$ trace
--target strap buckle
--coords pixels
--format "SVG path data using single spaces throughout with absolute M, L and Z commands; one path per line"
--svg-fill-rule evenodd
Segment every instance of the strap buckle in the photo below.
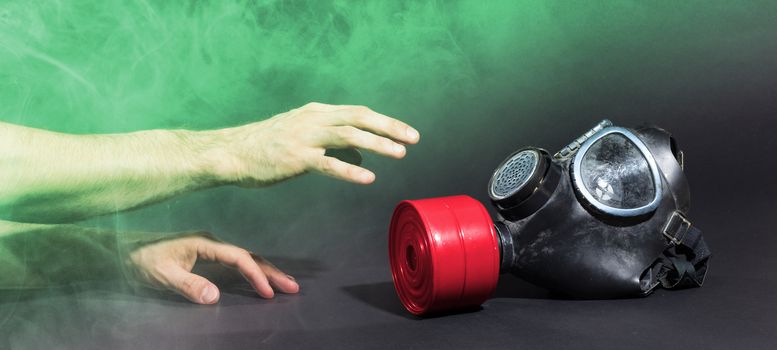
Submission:
M 679 211 L 674 211 L 670 216 L 662 231 L 663 235 L 669 239 L 673 244 L 678 245 L 682 244 L 683 239 L 684 239 L 692 224 L 686 216 Z

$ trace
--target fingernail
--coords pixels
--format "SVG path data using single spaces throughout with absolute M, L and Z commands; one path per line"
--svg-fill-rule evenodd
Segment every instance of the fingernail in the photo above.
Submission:
M 359 176 L 364 182 L 369 182 L 373 180 L 373 174 L 367 171 L 363 171 Z
M 409 139 L 414 140 L 412 141 L 418 140 L 419 136 L 420 138 L 419 132 L 411 128 L 408 128 L 406 132 L 407 135 Z
M 296 279 L 292 276 L 287 274 L 286 277 L 291 280 L 294 281 L 296 281 Z
M 405 147 L 401 145 L 397 144 L 394 144 L 393 146 L 393 150 L 395 154 L 403 154 L 405 151 Z
M 209 304 L 213 303 L 217 300 L 219 295 L 218 291 L 215 287 L 211 286 L 207 286 L 203 291 L 201 298 L 202 302 Z

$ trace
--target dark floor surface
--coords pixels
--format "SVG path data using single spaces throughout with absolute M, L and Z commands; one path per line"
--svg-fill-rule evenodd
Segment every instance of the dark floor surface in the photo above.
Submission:
M 660 291 L 647 298 L 615 300 L 556 300 L 542 290 L 513 277 L 503 275 L 495 296 L 478 311 L 421 319 L 412 316 L 403 309 L 394 292 L 386 256 L 385 225 L 354 227 L 343 220 L 325 225 L 328 230 L 339 227 L 328 246 L 320 246 L 315 249 L 289 249 L 295 244 L 275 244 L 279 249 L 268 258 L 298 278 L 302 287 L 300 295 L 281 295 L 271 300 L 258 299 L 245 283 L 221 277 L 222 301 L 216 306 L 195 306 L 176 296 L 162 293 L 131 294 L 106 286 L 74 286 L 38 292 L 3 292 L 0 325 L 12 348 L 58 349 L 63 348 L 208 349 L 267 348 L 553 348 L 630 349 L 682 348 L 759 349 L 772 348 L 777 340 L 777 280 L 772 270 L 777 264 L 774 209 L 733 206 L 723 213 L 698 213 L 694 220 L 707 230 L 707 239 L 715 254 L 708 280 L 703 288 L 678 291 Z M 302 222 L 296 231 L 309 226 Z

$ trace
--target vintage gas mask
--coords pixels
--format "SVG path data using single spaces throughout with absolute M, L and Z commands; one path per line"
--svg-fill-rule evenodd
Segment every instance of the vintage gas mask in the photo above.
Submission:
M 404 307 L 417 315 L 481 305 L 495 289 L 499 273 L 511 272 L 528 281 L 557 293 L 576 298 L 615 298 L 647 295 L 659 286 L 669 289 L 702 286 L 710 253 L 699 230 L 688 219 L 690 192 L 683 170 L 684 156 L 669 133 L 657 127 L 630 129 L 612 126 L 610 121 L 604 120 L 553 156 L 543 149 L 531 147 L 521 149 L 508 156 L 495 170 L 488 187 L 488 194 L 500 217 L 493 222 L 483 204 L 468 196 L 457 196 L 403 201 L 396 208 L 390 225 L 389 254 L 395 287 Z

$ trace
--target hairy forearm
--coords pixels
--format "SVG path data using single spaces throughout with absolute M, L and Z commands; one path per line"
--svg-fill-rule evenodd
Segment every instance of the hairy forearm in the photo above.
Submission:
M 155 130 L 123 134 L 99 135 L 70 135 L 0 123 L 0 218 L 19 222 L 48 223 L 67 222 L 102 214 L 112 213 L 153 203 L 184 192 L 225 184 L 234 184 L 246 187 L 266 186 L 311 171 L 315 171 L 354 183 L 369 184 L 376 178 L 371 171 L 326 154 L 328 149 L 360 148 L 394 158 L 403 158 L 406 152 L 405 144 L 417 144 L 420 134 L 406 124 L 361 106 L 341 106 L 310 103 L 266 120 L 235 127 L 209 131 Z
M 179 130 L 155 130 L 121 134 L 91 135 L 71 135 L 0 123 L 0 218 L 15 221 L 43 223 L 67 222 L 93 216 L 116 212 L 157 202 L 178 194 L 219 184 L 212 169 L 218 163 L 221 138 L 217 132 L 199 132 Z

